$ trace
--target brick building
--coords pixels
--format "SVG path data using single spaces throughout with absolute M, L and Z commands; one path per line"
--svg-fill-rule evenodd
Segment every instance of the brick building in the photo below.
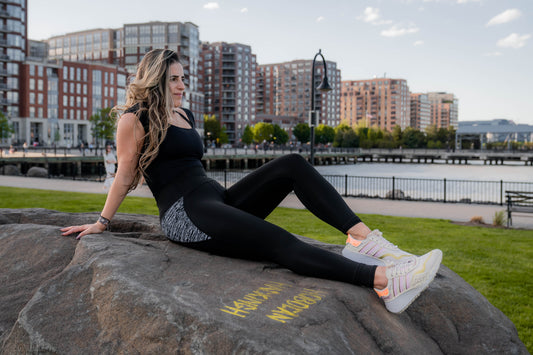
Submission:
M 451 127 L 458 128 L 458 100 L 453 93 L 439 92 L 427 92 L 428 98 L 431 105 L 431 124 L 436 126 L 438 128 L 447 128 Z
M 261 100 L 258 104 L 258 112 L 270 115 L 297 117 L 299 123 L 308 123 L 308 113 L 311 108 L 311 82 L 312 60 L 295 60 L 289 62 L 260 65 L 259 72 L 258 96 Z M 333 90 L 326 93 L 315 90 L 315 106 L 319 113 L 318 124 L 323 124 L 334 127 L 340 123 L 340 108 L 339 99 L 340 95 L 341 73 L 335 62 L 326 61 L 328 78 L 330 84 Z M 319 86 L 322 80 L 324 69 L 322 61 L 315 61 L 315 88 Z
M 341 119 L 353 127 L 363 119 L 368 126 L 377 126 L 390 132 L 397 125 L 404 129 L 410 126 L 410 95 L 406 79 L 376 78 L 377 79 L 343 81 L 342 84 L 340 104 L 341 110 Z
M 200 90 L 200 44 L 198 27 L 190 22 L 148 22 L 144 23 L 126 24 L 121 28 L 115 29 L 94 29 L 55 36 L 47 40 L 49 47 L 49 58 L 73 61 L 89 61 L 125 67 L 128 73 L 132 76 L 136 71 L 136 67 L 146 52 L 158 48 L 175 50 L 179 55 L 184 69 L 187 89 L 183 106 L 190 109 L 195 115 L 198 129 L 203 129 L 202 115 L 204 111 L 203 106 L 203 94 Z
M 51 61 L 28 58 L 21 66 L 21 93 L 19 105 L 20 117 L 15 117 L 11 119 L 16 129 L 14 141 L 20 144 L 24 142 L 45 145 L 76 146 L 82 143 L 94 143 L 89 117 L 103 108 L 124 104 L 126 81 L 127 74 L 125 69 L 115 65 L 95 63 L 63 61 Z

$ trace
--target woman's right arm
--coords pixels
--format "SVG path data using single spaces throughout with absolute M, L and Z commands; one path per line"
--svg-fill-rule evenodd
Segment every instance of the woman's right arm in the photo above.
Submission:
M 143 144 L 144 128 L 134 113 L 125 113 L 119 120 L 117 130 L 117 145 L 118 167 L 113 183 L 109 191 L 101 216 L 109 220 L 113 218 L 120 205 L 126 196 L 129 188 L 134 178 L 138 163 L 139 155 Z M 92 224 L 88 224 L 77 226 L 70 226 L 61 229 L 63 235 L 69 235 L 75 233 L 79 233 L 77 239 L 88 234 L 100 233 L 107 229 L 105 225 L 97 221 Z

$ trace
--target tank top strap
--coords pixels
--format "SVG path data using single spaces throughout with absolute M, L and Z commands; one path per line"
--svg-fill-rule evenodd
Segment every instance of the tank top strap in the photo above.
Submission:
M 194 117 L 191 111 L 187 109 L 182 108 L 182 109 L 186 114 L 186 116 L 177 111 L 176 112 L 184 119 L 188 122 L 191 127 L 191 128 L 195 128 L 195 124 Z

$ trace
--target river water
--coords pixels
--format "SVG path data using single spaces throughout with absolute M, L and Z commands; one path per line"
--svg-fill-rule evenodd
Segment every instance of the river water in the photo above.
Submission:
M 533 166 L 518 165 L 494 165 L 472 164 L 464 165 L 442 164 L 422 164 L 400 163 L 356 163 L 358 164 L 338 165 L 316 166 L 317 170 L 323 175 L 338 175 L 361 176 L 384 177 L 412 178 L 427 179 L 468 180 L 496 181 L 521 182 L 533 182 Z

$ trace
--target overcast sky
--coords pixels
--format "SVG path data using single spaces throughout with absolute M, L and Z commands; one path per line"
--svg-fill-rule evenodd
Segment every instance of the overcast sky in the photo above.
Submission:
M 30 39 L 42 40 L 55 35 L 95 28 L 120 28 L 123 24 L 153 21 L 169 21 L 192 22 L 199 26 L 200 40 L 212 42 L 221 41 L 243 43 L 251 46 L 259 64 L 282 62 L 297 59 L 312 59 L 320 48 L 326 59 L 336 62 L 344 81 L 382 77 L 406 79 L 411 92 L 444 91 L 453 93 L 459 98 L 459 120 L 511 119 L 518 123 L 533 124 L 533 0 L 371 0 L 365 1 L 343 0 L 228 0 L 212 1 L 190 0 L 127 0 L 28 0 L 28 30 Z

